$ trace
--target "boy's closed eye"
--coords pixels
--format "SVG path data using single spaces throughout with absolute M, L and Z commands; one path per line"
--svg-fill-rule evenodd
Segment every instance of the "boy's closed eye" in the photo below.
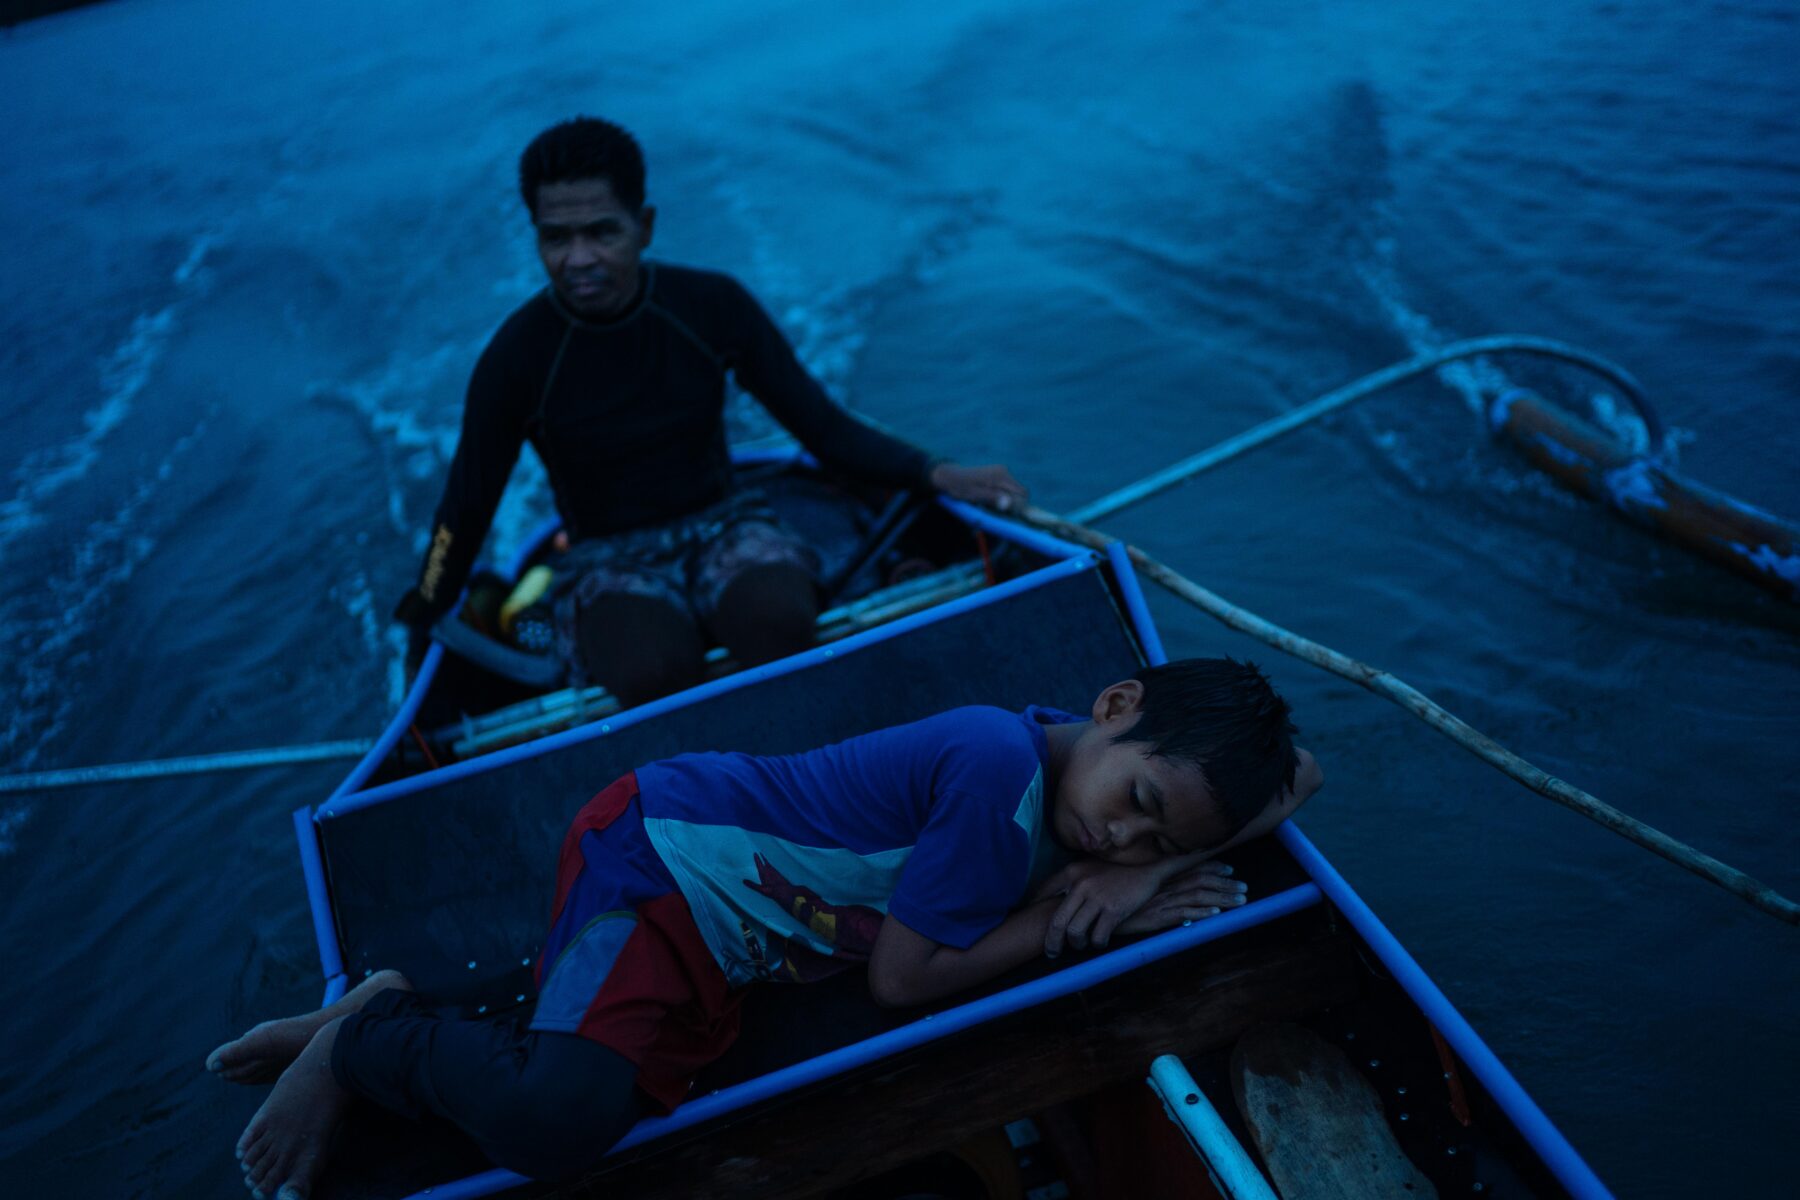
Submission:
M 1144 792 L 1136 782 L 1131 785 L 1131 800 L 1134 810 L 1140 814 L 1166 825 L 1166 805 L 1161 800 L 1160 794 L 1156 794 L 1158 802 L 1158 810 L 1153 812 L 1150 805 L 1144 798 Z M 1188 852 L 1165 833 L 1158 832 L 1153 835 L 1154 844 L 1159 853 L 1166 857 L 1184 854 Z

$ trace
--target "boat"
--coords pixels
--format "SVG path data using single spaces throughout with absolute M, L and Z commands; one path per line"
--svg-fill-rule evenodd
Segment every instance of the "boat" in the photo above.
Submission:
M 1253 899 L 1237 910 L 1100 951 L 1039 961 L 974 992 L 910 1011 L 876 1008 L 857 970 L 802 988 L 752 988 L 739 1041 L 673 1114 L 641 1120 L 591 1176 L 563 1185 L 538 1184 L 490 1166 L 454 1132 L 376 1116 L 348 1127 L 317 1194 L 324 1197 L 626 1196 L 1020 1195 L 1019 1162 L 1051 1158 L 1072 1195 L 1229 1196 L 1343 1194 L 1321 1164 L 1334 1155 L 1404 1194 L 1607 1197 L 1607 1189 L 1439 989 L 1293 821 L 1232 855 Z M 861 496 L 850 568 L 879 567 L 827 612 L 820 645 L 786 659 L 714 678 L 684 692 L 623 711 L 590 689 L 519 695 L 524 685 L 435 645 L 383 737 L 327 800 L 293 814 L 329 1004 L 375 969 L 398 967 L 426 994 L 478 1016 L 529 1002 L 533 962 L 546 930 L 553 858 L 571 815 L 599 788 L 640 763 L 697 748 L 789 753 L 964 704 L 1085 706 L 1100 689 L 1165 655 L 1128 555 L 1077 546 L 1002 515 L 952 501 Z M 792 452 L 740 457 L 744 470 L 820 482 Z M 523 576 L 555 540 L 547 527 L 502 575 Z M 1299 1111 L 1318 1100 L 1331 1112 L 1314 1120 Z M 1266 1110 L 1284 1103 L 1292 1118 L 1271 1122 Z M 1327 1141 L 1297 1143 L 1302 1128 Z

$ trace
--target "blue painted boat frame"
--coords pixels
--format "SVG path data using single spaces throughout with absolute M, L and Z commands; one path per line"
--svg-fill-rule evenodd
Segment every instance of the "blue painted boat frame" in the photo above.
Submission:
M 1277 838 L 1369 946 L 1402 989 L 1467 1066 L 1561 1184 L 1580 1200 L 1603 1200 L 1612 1194 L 1437 985 L 1365 902 L 1291 819 L 1276 828 Z M 1146 605 L 1139 581 L 1121 542 L 1108 545 L 1108 556 L 1119 580 L 1129 614 L 1151 663 L 1167 662 Z
M 688 1102 L 668 1116 L 644 1119 L 617 1144 L 615 1152 L 751 1105 L 796 1086 L 816 1082 L 992 1019 L 1104 981 L 1165 957 L 1330 899 L 1571 1195 L 1584 1200 L 1609 1200 L 1611 1192 L 1385 925 L 1291 820 L 1278 827 L 1277 837 L 1313 880 L 1187 928 L 1169 930 L 1026 983 Z M 315 824 L 322 819 L 593 737 L 768 677 L 792 672 L 978 606 L 995 603 L 1073 572 L 1096 568 L 1101 556 L 980 508 L 941 498 L 939 502 L 968 524 L 1055 560 L 1047 567 L 843 640 L 714 681 L 576 729 L 368 790 L 356 791 L 409 727 L 440 661 L 443 648 L 433 645 L 403 705 L 369 754 L 322 806 L 293 813 L 329 1005 L 348 988 Z M 1112 543 L 1106 553 L 1133 629 L 1151 663 L 1168 661 L 1137 576 L 1121 544 Z M 491 1195 L 529 1181 L 511 1172 L 496 1169 L 428 1189 L 431 1200 L 454 1200 Z

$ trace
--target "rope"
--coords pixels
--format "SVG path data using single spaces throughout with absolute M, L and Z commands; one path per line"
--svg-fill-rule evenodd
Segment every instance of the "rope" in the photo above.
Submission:
M 1665 444 L 1663 427 L 1634 377 L 1619 365 L 1570 345 L 1543 338 L 1512 335 L 1463 340 L 1383 369 L 1230 438 L 1139 481 L 1108 494 L 1072 512 L 1067 519 L 1079 524 L 1097 520 L 1140 502 L 1202 472 L 1350 404 L 1450 362 L 1496 353 L 1522 353 L 1551 358 L 1588 368 L 1617 386 L 1645 425 L 1653 453 Z
M 376 742 L 372 737 L 272 749 L 239 751 L 132 763 L 82 767 L 0 777 L 0 794 L 150 778 L 186 775 L 356 758 L 366 753 Z
M 1131 546 L 1124 547 L 1133 564 L 1148 577 L 1226 625 L 1293 656 L 1349 680 L 1407 709 L 1438 731 L 1530 789 L 1589 818 L 1633 842 L 1741 897 L 1756 907 L 1788 923 L 1800 925 L 1800 906 L 1753 878 L 1657 830 L 1536 767 L 1477 730 L 1394 676 L 1295 634 L 1229 602 Z M 1015 517 L 1066 540 L 1103 551 L 1113 538 L 1029 505 Z

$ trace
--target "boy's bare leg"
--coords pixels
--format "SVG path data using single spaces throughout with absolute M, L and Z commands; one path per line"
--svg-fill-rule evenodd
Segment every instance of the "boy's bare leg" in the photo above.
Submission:
M 217 1047 L 206 1059 L 206 1068 L 228 1082 L 257 1085 L 275 1080 L 289 1064 L 295 1061 L 325 1025 L 336 1018 L 359 1010 L 376 993 L 391 988 L 413 990 L 408 980 L 397 970 L 382 970 L 364 980 L 333 1004 L 306 1014 L 261 1023 L 234 1040 Z
M 236 1149 L 248 1186 L 258 1199 L 273 1195 L 276 1200 L 301 1200 L 309 1195 L 326 1161 L 330 1141 L 350 1096 L 336 1081 L 331 1068 L 331 1052 L 339 1028 L 348 1013 L 327 1019 L 280 1078 L 239 1139 Z

